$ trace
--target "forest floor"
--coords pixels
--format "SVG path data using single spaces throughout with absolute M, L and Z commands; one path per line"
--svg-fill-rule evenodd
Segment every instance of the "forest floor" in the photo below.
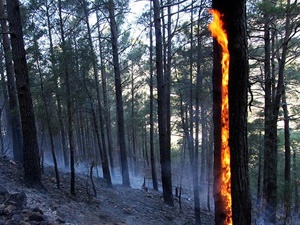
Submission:
M 81 174 L 76 174 L 76 196 L 70 195 L 69 187 L 70 179 L 70 174 L 65 172 L 60 171 L 61 188 L 57 190 L 53 167 L 45 167 L 43 177 L 43 184 L 46 190 L 40 190 L 26 187 L 23 180 L 23 171 L 21 167 L 12 161 L 4 158 L 0 158 L 0 184 L 11 193 L 24 191 L 27 197 L 27 206 L 34 208 L 36 207 L 42 210 L 48 221 L 55 225 L 59 224 L 74 225 L 185 225 L 194 224 L 194 220 L 193 201 L 186 199 L 182 200 L 181 209 L 177 200 L 174 207 L 170 207 L 164 204 L 162 198 L 162 193 L 152 190 L 146 191 L 122 186 L 114 183 L 113 188 L 107 188 L 105 181 L 101 178 L 94 178 L 97 193 L 97 197 L 93 196 L 92 186 L 90 180 L 87 189 L 87 175 Z M 201 212 L 201 220 L 203 225 L 209 225 L 214 224 L 214 214 L 204 209 Z

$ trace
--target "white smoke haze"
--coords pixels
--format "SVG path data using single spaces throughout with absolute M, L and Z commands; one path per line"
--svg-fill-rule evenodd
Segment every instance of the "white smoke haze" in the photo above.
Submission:
M 181 185 L 181 198 L 188 201 L 193 202 L 193 191 L 192 178 L 189 174 L 190 168 L 186 168 L 182 169 L 179 165 L 175 165 L 176 161 L 173 168 L 173 176 L 172 180 L 173 190 L 173 195 L 176 201 L 179 201 L 179 196 L 176 196 L 176 187 L 178 191 Z M 153 187 L 151 172 L 150 166 L 143 165 L 138 169 L 138 173 L 133 171 L 135 169 L 131 169 L 129 173 L 130 180 L 130 184 L 131 188 L 141 190 L 147 190 L 148 193 L 154 192 Z M 209 183 L 205 182 L 202 192 L 200 192 L 200 203 L 201 207 L 208 210 L 210 207 L 210 210 L 214 211 L 213 188 L 213 183 L 210 184 L 210 188 L 209 199 L 207 195 L 208 189 L 208 184 Z M 77 160 L 75 164 L 75 170 L 76 174 L 81 175 L 86 177 L 86 179 L 90 179 L 90 174 L 91 162 L 85 162 Z M 114 177 L 111 172 L 112 185 L 122 185 L 122 177 L 119 165 L 115 164 L 114 173 Z M 48 151 L 44 153 L 44 165 L 47 166 L 54 166 L 54 165 L 51 153 Z M 103 178 L 102 165 L 95 165 L 93 169 L 93 174 L 94 178 Z M 70 168 L 65 168 L 62 155 L 57 159 L 58 163 L 59 170 L 63 172 L 70 173 Z M 158 164 L 157 172 L 158 184 L 158 188 L 161 195 L 162 195 L 162 189 L 160 169 Z M 145 189 L 142 188 L 145 179 Z M 132 168 L 131 164 L 129 162 L 129 168 Z M 116 159 L 113 161 L 118 162 Z

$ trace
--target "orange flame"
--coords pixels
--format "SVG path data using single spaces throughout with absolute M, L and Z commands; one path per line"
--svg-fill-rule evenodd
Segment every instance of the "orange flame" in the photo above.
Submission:
M 232 225 L 232 210 L 231 187 L 230 157 L 229 138 L 229 116 L 228 93 L 229 67 L 229 59 L 228 40 L 226 32 L 223 26 L 223 22 L 221 18 L 221 13 L 213 9 L 208 11 L 213 15 L 213 21 L 209 25 L 209 29 L 214 37 L 220 45 L 222 49 L 222 58 L 221 62 L 222 68 L 222 82 L 221 93 L 222 97 L 221 104 L 221 141 L 221 168 L 222 166 L 221 175 L 221 195 L 222 201 L 225 206 L 226 216 L 225 222 L 224 224 L 228 225 Z

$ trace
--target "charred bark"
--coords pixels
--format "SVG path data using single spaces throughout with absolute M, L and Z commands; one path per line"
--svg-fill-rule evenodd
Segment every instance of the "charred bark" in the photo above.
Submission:
M 24 44 L 22 27 L 21 22 L 20 5 L 18 0 L 11 0 L 7 2 L 8 18 L 11 37 L 12 54 L 14 63 L 14 68 L 19 104 L 21 118 L 23 141 L 23 156 L 24 178 L 26 182 L 30 185 L 41 185 L 41 175 L 40 160 L 35 121 L 35 117 L 33 108 L 33 104 L 30 89 L 28 70 L 26 58 L 26 54 Z
M 100 139 L 98 140 L 99 144 L 99 147 L 101 154 L 102 167 L 104 179 L 106 180 L 108 186 L 112 188 L 112 184 L 110 172 L 108 160 L 106 145 L 106 141 L 104 131 L 104 123 L 102 106 L 100 93 L 98 71 L 95 52 L 94 49 L 92 41 L 92 36 L 90 27 L 89 22 L 88 11 L 85 0 L 83 0 L 83 5 L 86 23 L 88 34 L 88 40 L 90 51 L 92 54 L 92 61 L 94 77 L 96 89 L 97 98 L 98 110 L 98 116 L 100 128 L 99 132 L 98 127 L 94 127 L 97 129 L 96 132 L 97 135 L 100 131 L 101 143 L 100 145 Z M 95 120 L 95 123 L 97 123 L 97 120 Z
M 125 136 L 123 105 L 122 95 L 121 76 L 119 62 L 118 49 L 117 30 L 117 26 L 115 18 L 115 5 L 113 0 L 109 0 L 108 4 L 109 16 L 111 32 L 111 39 L 113 54 L 113 63 L 115 74 L 115 79 L 116 101 L 117 118 L 118 128 L 118 137 L 120 150 L 120 154 L 122 171 L 122 183 L 126 186 L 130 186 L 130 182 L 129 175 L 127 155 Z
M 284 114 L 284 136 L 285 156 L 285 167 L 284 172 L 285 170 L 284 182 L 285 180 L 284 189 L 284 205 L 286 213 L 285 219 L 285 223 L 289 223 L 290 218 L 291 214 L 291 163 L 291 155 L 290 136 L 289 113 L 287 104 L 285 90 L 282 96 L 282 107 Z
M 12 55 L 9 37 L 9 31 L 6 20 L 2 18 L 1 22 L 3 46 L 5 62 L 5 66 L 7 78 L 7 85 L 9 101 L 9 114 L 7 115 L 9 120 L 11 132 L 10 131 L 12 138 L 14 160 L 19 162 L 23 162 L 22 136 L 21 127 L 20 116 L 20 112 L 18 106 L 18 102 L 15 83 L 14 72 L 12 61 Z M 3 0 L 0 0 L 0 17 L 5 19 L 5 12 L 4 7 Z
M 247 105 L 248 95 L 247 97 L 248 87 L 249 69 L 248 58 L 246 20 L 246 1 L 234 0 L 236 1 L 228 1 L 228 11 L 224 12 L 224 17 L 226 24 L 226 28 L 228 35 L 228 47 L 230 55 L 229 76 L 229 119 L 230 123 L 229 138 L 231 167 L 231 184 L 232 206 L 232 210 L 233 224 L 238 225 L 242 225 L 251 224 L 251 202 L 248 171 L 248 156 L 247 133 Z
M 158 184 L 156 171 L 156 167 L 154 149 L 154 123 L 153 112 L 154 114 L 153 105 L 154 98 L 153 91 L 153 36 L 152 38 L 153 31 L 153 27 L 152 29 L 153 24 L 151 21 L 150 26 L 150 85 L 149 83 L 150 89 L 150 136 L 150 152 L 151 170 L 153 186 L 153 189 L 157 191 L 158 191 Z M 150 1 L 151 8 L 150 9 L 151 16 L 150 20 L 152 21 L 152 6 Z
M 101 36 L 100 28 L 98 25 L 98 33 L 99 45 L 100 63 L 102 91 L 103 101 L 103 106 L 104 122 L 103 126 L 105 127 L 107 139 L 108 152 L 110 165 L 111 171 L 112 176 L 114 177 L 115 173 L 114 174 L 114 169 L 113 148 L 113 144 L 111 128 L 111 120 L 109 108 L 109 104 L 107 95 L 107 75 L 105 69 L 105 65 L 103 59 L 103 54 Z M 98 11 L 96 11 L 97 17 L 97 21 L 99 24 L 99 18 Z
M 54 48 L 52 34 L 52 27 L 50 19 L 49 5 L 48 0 L 46 2 L 46 7 L 47 23 L 48 33 L 50 48 L 50 54 L 51 66 L 52 72 L 55 78 L 55 83 L 54 81 L 55 89 L 55 93 L 57 104 L 57 113 L 60 130 L 61 143 L 62 147 L 65 168 L 69 168 L 69 158 L 67 145 L 66 140 L 65 130 L 63 120 L 61 103 L 61 99 L 58 88 L 58 73 L 55 67 L 56 61 L 54 52 Z
M 215 0 L 213 3 L 213 8 L 219 10 L 223 16 L 224 25 L 228 38 L 228 48 L 230 56 L 229 73 L 229 85 L 228 89 L 229 97 L 229 140 L 230 152 L 231 174 L 232 219 L 233 223 L 241 225 L 251 224 L 251 204 L 249 187 L 248 168 L 247 124 L 247 103 L 248 75 L 249 71 L 248 62 L 246 27 L 246 0 L 238 1 L 239 0 L 230 1 L 223 1 Z M 225 208 L 219 197 L 218 189 L 220 172 L 221 148 L 221 121 L 220 117 L 221 109 L 221 67 L 220 62 L 221 58 L 219 45 L 214 41 L 214 59 L 213 82 L 214 129 L 215 153 L 214 173 L 215 179 L 214 193 L 215 201 L 215 224 L 224 224 L 224 218 Z
M 63 24 L 62 11 L 62 4 L 61 0 L 58 0 L 59 18 L 60 30 L 63 58 L 64 79 L 66 88 L 67 108 L 67 121 L 68 129 L 67 127 L 69 144 L 70 162 L 70 170 L 71 174 L 70 189 L 70 193 L 75 196 L 75 159 L 74 142 L 73 121 L 73 111 L 72 113 L 73 104 L 71 94 L 70 78 L 69 69 L 67 63 L 67 54 L 65 37 L 65 33 Z
M 171 123 L 168 120 L 168 111 L 167 107 L 169 106 L 167 103 L 168 99 L 166 96 L 168 92 L 167 87 L 166 80 L 164 76 L 163 70 L 163 66 L 162 43 L 161 24 L 160 9 L 160 4 L 158 0 L 153 0 L 154 14 L 154 19 L 156 42 L 156 62 L 157 78 L 158 100 L 158 113 L 159 135 L 160 157 L 161 168 L 161 172 L 163 191 L 164 202 L 172 207 L 174 205 L 173 198 L 172 190 L 171 167 L 171 152 L 168 134 L 168 123 Z

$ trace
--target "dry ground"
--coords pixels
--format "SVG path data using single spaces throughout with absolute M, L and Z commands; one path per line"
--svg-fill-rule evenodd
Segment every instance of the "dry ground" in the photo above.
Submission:
M 10 192 L 14 192 L 25 191 L 27 198 L 27 205 L 30 207 L 39 207 L 53 224 L 92 225 L 186 225 L 194 223 L 193 208 L 192 201 L 183 199 L 181 210 L 177 201 L 174 207 L 169 207 L 164 204 L 162 200 L 162 193 L 151 190 L 147 192 L 143 190 L 130 188 L 115 184 L 112 188 L 107 188 L 103 179 L 99 178 L 94 178 L 97 191 L 97 197 L 92 197 L 92 189 L 89 181 L 88 190 L 87 187 L 87 176 L 83 174 L 76 174 L 76 196 L 69 195 L 69 184 L 70 178 L 69 173 L 60 172 L 61 184 L 61 189 L 57 189 L 54 177 L 53 167 L 45 167 L 45 171 L 43 177 L 43 184 L 46 190 L 39 190 L 26 187 L 23 181 L 23 172 L 21 167 L 8 159 L 0 158 L 0 184 Z M 214 223 L 213 214 L 205 210 L 202 210 L 202 225 L 210 225 Z

